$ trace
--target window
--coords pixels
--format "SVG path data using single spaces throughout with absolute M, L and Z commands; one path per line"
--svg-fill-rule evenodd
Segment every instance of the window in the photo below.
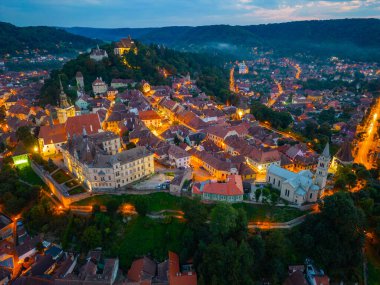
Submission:
M 311 192 L 310 194 L 310 199 L 312 199 L 312 195 L 313 196 Z
M 278 182 L 278 187 L 280 187 L 280 179 Z

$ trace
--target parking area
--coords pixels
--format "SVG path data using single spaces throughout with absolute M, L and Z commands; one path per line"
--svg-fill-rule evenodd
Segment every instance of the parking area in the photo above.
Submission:
M 174 177 L 175 176 L 170 176 L 160 173 L 161 174 L 156 174 L 147 179 L 137 183 L 132 186 L 134 189 L 139 190 L 148 190 L 155 189 L 160 190 L 161 185 L 171 181 Z

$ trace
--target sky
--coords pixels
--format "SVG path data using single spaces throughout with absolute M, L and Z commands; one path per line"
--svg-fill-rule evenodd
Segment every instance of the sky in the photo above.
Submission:
M 79 26 L 86 27 L 112 28 L 123 27 L 146 27 L 181 26 L 187 25 L 192 26 L 215 24 L 243 25 L 284 22 L 301 20 L 349 18 L 380 18 L 380 0 L 249 0 L 0 0 L 0 21 L 9 22 L 18 26 L 41 25 L 67 27 Z

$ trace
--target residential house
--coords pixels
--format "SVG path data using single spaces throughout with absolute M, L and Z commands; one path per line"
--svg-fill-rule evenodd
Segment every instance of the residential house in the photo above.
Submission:
M 191 155 L 183 149 L 175 145 L 171 145 L 168 150 L 169 163 L 174 166 L 178 168 L 181 167 L 186 168 L 190 167 L 190 161 Z
M 243 197 L 244 195 L 242 179 L 240 175 L 228 175 L 225 183 L 220 183 L 208 181 L 197 183 L 193 186 L 192 191 L 192 196 L 200 196 L 202 200 L 211 201 L 222 201 L 231 203 L 235 202 L 239 202 L 243 201 Z

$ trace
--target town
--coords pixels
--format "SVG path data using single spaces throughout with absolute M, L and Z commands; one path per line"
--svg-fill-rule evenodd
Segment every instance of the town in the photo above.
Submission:
M 328 205 L 328 199 L 343 191 L 353 194 L 378 186 L 380 154 L 380 122 L 378 118 L 380 103 L 373 81 L 379 80 L 380 67 L 377 63 L 351 62 L 335 57 L 311 60 L 306 57 L 275 57 L 269 52 L 255 51 L 253 59 L 225 62 L 224 67 L 232 99 L 225 102 L 211 97 L 203 91 L 190 71 L 178 75 L 164 66 L 157 66 L 155 71 L 167 84 L 158 86 L 146 79 L 114 77 L 116 66 L 107 67 L 107 79 L 102 78 L 103 71 L 89 76 L 89 67 L 80 67 L 71 78 L 62 70 L 54 74 L 44 70 L 18 72 L 5 70 L 0 76 L 0 103 L 2 183 L 7 184 L 7 171 L 11 181 L 17 181 L 18 193 L 30 188 L 29 194 L 10 193 L 4 186 L 1 210 L 0 284 L 82 284 L 197 284 L 200 271 L 195 270 L 191 251 L 184 254 L 175 242 L 175 230 L 166 226 L 168 245 L 157 251 L 147 246 L 145 253 L 128 249 L 129 256 L 119 257 L 109 248 L 110 242 L 100 242 L 99 227 L 106 232 L 123 224 L 133 225 L 137 216 L 144 216 L 144 228 L 157 227 L 156 221 L 181 227 L 188 220 L 190 226 L 198 222 L 179 204 L 196 203 L 197 210 L 186 206 L 197 214 L 203 210 L 212 227 L 219 215 L 230 213 L 239 218 L 241 208 L 247 212 L 247 229 L 252 235 L 296 227 Z M 107 62 L 117 62 L 123 69 L 140 70 L 129 58 L 141 56 L 140 44 L 128 36 L 117 42 L 104 46 L 98 45 L 80 57 L 98 67 Z M 329 268 L 320 268 L 309 255 L 302 262 L 289 258 L 287 277 L 276 282 L 288 284 L 330 284 Z M 57 88 L 56 104 L 46 102 L 40 92 L 48 82 Z M 44 214 L 54 217 L 57 228 L 68 226 L 59 236 L 53 234 L 53 224 L 41 224 L 41 232 L 36 232 Z M 80 224 L 84 230 L 83 236 L 69 237 Z M 105 239 L 121 240 L 117 233 L 108 232 Z M 373 232 L 366 234 L 378 246 Z M 120 219 L 114 226 L 106 214 L 110 214 L 113 220 Z M 279 284 L 274 281 L 264 280 L 262 284 Z M 94 220 L 97 227 L 91 224 L 80 219 Z M 83 248 L 78 247 L 78 238 L 82 238 Z M 126 239 L 122 246 L 134 243 Z M 28 215 L 23 209 L 31 209 Z

